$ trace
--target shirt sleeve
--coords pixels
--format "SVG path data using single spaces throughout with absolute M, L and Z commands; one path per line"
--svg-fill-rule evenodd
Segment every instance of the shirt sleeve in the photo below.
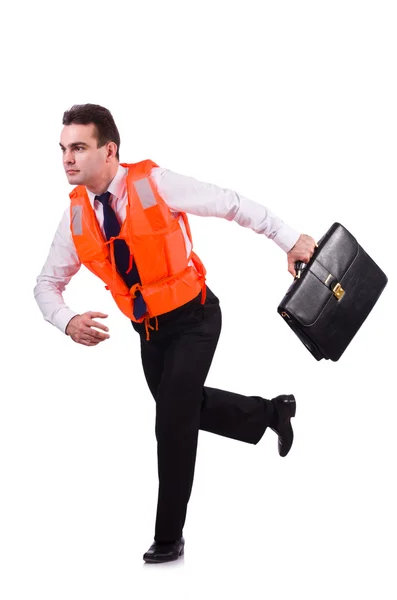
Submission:
M 151 170 L 151 178 L 160 195 L 172 210 L 180 211 L 199 216 L 210 216 L 224 218 L 230 221 L 234 221 L 244 227 L 250 228 L 257 233 L 262 234 L 271 239 L 287 253 L 295 244 L 301 234 L 285 223 L 264 205 L 249 199 L 232 190 L 219 187 L 213 184 L 201 182 L 191 177 L 178 174 L 167 169 L 156 167 Z
M 37 283 L 34 289 L 34 297 L 43 315 L 44 319 L 64 332 L 71 318 L 78 314 L 69 309 L 65 303 L 63 297 L 63 293 L 67 285 L 71 279 L 78 271 L 81 265 L 72 238 L 70 228 L 70 208 L 68 207 L 65 211 L 54 236 L 47 259 L 37 279 Z

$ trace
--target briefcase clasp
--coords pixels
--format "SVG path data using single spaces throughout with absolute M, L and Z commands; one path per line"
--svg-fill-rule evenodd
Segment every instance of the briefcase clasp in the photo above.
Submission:
M 334 287 L 332 289 L 333 293 L 337 299 L 338 301 L 342 299 L 345 293 L 340 283 L 336 283 Z

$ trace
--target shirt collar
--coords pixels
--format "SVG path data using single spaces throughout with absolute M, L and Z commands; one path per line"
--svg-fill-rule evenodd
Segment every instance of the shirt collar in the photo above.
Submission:
M 115 176 L 109 185 L 107 190 L 116 198 L 121 198 L 125 190 L 126 180 L 125 182 L 128 169 L 119 165 Z M 87 193 L 92 207 L 94 208 L 94 203 L 96 194 L 92 192 L 86 188 Z

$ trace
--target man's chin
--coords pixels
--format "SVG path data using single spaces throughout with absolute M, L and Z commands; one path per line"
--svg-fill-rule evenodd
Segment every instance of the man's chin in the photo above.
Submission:
M 66 173 L 68 181 L 71 184 L 81 184 L 83 178 L 80 172 L 75 172 L 77 173 Z

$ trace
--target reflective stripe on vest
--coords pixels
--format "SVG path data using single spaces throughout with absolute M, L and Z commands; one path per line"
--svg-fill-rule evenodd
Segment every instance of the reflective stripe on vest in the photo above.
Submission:
M 83 206 L 79 205 L 76 206 L 72 206 L 72 214 L 71 223 L 72 231 L 74 235 L 83 235 L 82 218 Z
M 146 209 L 157 204 L 157 202 L 150 184 L 148 178 L 144 178 L 133 182 L 136 191 L 143 208 Z

